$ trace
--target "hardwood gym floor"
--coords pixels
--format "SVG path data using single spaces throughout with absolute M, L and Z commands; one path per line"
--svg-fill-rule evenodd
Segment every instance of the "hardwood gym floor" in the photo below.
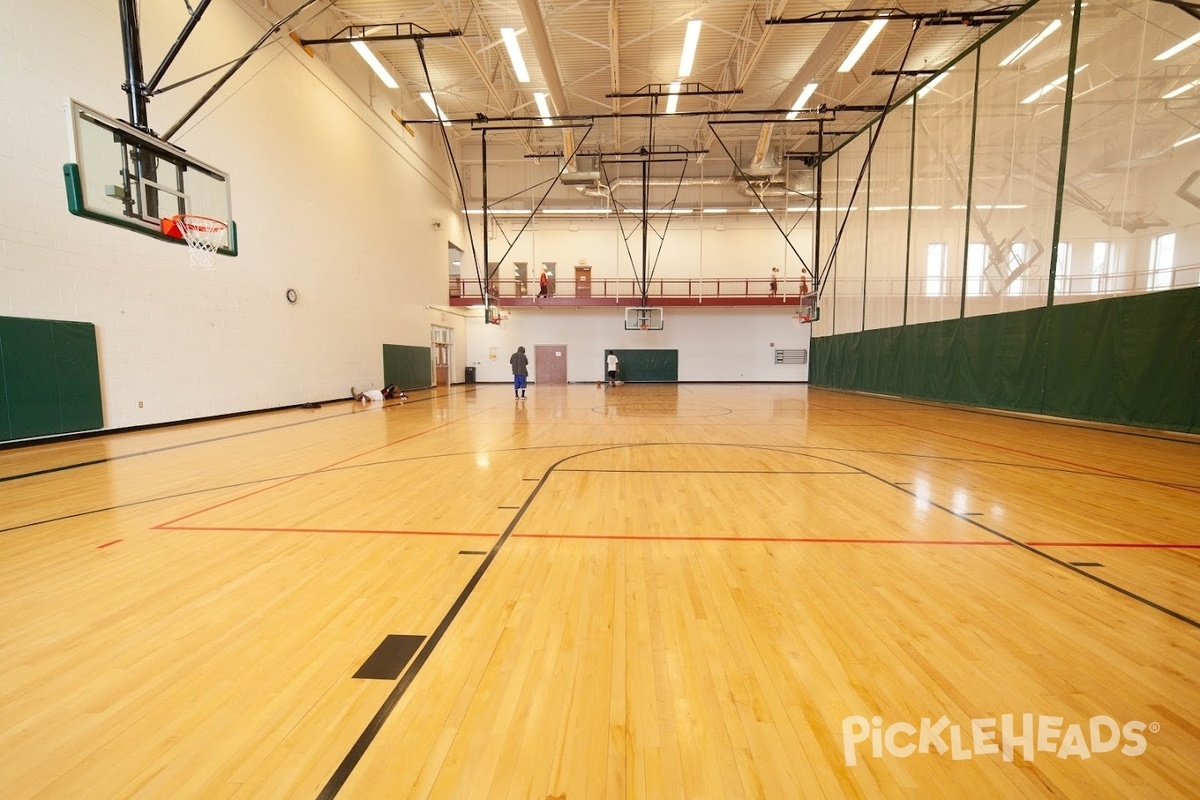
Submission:
M 350 402 L 0 451 L 0 785 L 6 798 L 408 798 L 1196 796 L 1200 755 L 1200 440 L 1151 432 L 1115 431 L 786 385 L 545 386 L 516 403 L 508 386 L 460 387 L 382 406 Z

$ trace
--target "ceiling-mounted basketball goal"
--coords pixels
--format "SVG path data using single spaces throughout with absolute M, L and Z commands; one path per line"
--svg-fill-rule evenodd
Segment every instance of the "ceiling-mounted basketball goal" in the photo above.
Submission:
M 628 331 L 660 331 L 664 329 L 663 314 L 663 307 L 656 307 L 642 306 L 638 307 L 629 307 L 625 308 L 624 329 Z
M 69 105 L 72 161 L 64 166 L 69 209 L 72 214 L 129 229 L 171 242 L 189 245 L 192 266 L 212 269 L 215 253 L 237 256 L 236 228 L 231 215 L 231 194 L 228 174 L 199 160 L 174 145 L 72 100 Z

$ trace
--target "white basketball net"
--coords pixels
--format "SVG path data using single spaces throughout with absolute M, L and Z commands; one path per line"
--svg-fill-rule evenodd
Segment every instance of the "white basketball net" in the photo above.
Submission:
M 213 269 L 215 265 L 215 255 L 218 249 L 224 245 L 228 228 L 227 224 L 219 220 L 199 215 L 180 215 L 176 221 L 183 238 L 189 247 L 191 266 L 202 269 Z

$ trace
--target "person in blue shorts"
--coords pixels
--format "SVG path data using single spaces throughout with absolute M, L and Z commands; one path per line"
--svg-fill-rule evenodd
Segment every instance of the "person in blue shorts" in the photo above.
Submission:
M 519 346 L 514 354 L 510 357 L 510 361 L 514 378 L 514 394 L 516 399 L 524 399 L 528 374 L 528 359 L 523 346 Z

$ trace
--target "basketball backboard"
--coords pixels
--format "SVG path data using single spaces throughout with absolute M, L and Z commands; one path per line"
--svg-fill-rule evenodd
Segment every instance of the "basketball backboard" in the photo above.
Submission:
M 660 331 L 664 329 L 663 307 L 626 307 L 625 311 L 624 328 L 628 331 Z
M 184 243 L 170 225 L 163 222 L 181 214 L 201 215 L 228 224 L 228 238 L 217 252 L 237 256 L 236 228 L 232 219 L 229 175 L 187 154 L 184 150 L 71 99 L 69 106 L 71 128 L 72 162 L 64 165 L 69 210 L 76 215 L 127 228 L 168 241 Z

